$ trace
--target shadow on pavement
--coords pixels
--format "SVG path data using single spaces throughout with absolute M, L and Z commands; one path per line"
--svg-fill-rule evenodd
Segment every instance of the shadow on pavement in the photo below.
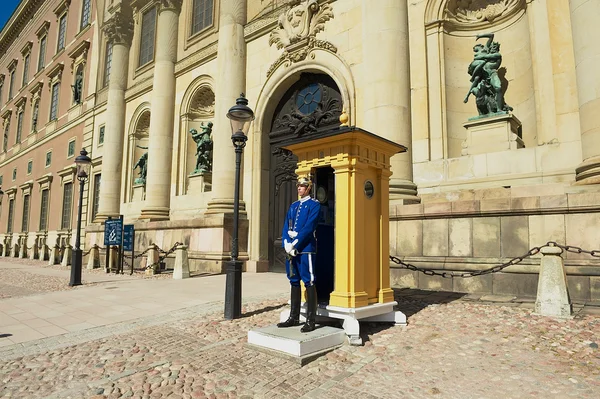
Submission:
M 287 306 L 287 303 L 281 303 L 283 304 L 273 306 L 269 306 L 249 312 L 245 312 L 242 314 L 242 318 L 245 318 L 264 313 L 279 309 L 280 309 Z
M 6 333 L 4 334 L 0 334 L 0 338 L 6 338 L 11 336 L 14 334 Z

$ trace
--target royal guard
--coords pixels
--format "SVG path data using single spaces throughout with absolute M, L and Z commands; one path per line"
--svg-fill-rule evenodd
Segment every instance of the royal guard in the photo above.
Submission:
M 301 298 L 300 280 L 304 284 L 306 291 L 306 301 L 307 305 L 306 322 L 300 332 L 309 332 L 314 330 L 317 304 L 317 297 L 314 272 L 317 247 L 315 232 L 317 227 L 320 211 L 320 203 L 309 196 L 312 185 L 311 179 L 304 177 L 300 177 L 297 182 L 297 189 L 300 199 L 292 204 L 288 210 L 282 232 L 283 246 L 287 254 L 286 269 L 291 288 L 291 308 L 289 318 L 285 321 L 277 324 L 278 327 L 290 327 L 299 325 Z

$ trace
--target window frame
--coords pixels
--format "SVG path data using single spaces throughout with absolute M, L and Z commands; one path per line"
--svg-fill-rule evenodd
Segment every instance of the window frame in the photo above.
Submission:
M 52 162 L 52 150 L 50 150 L 46 152 L 45 157 L 45 168 L 47 168 L 51 166 Z
M 57 42 L 56 49 L 56 54 L 57 54 L 64 50 L 66 46 L 66 39 L 68 20 L 68 11 L 63 12 L 58 18 Z M 62 22 L 64 19 L 64 31 L 62 31 Z M 63 34 L 61 37 L 61 30 Z M 62 42 L 62 48 L 61 45 L 61 40 Z
M 16 199 L 14 198 L 10 198 L 9 201 L 9 206 L 7 222 L 7 233 L 9 234 L 13 233 L 14 215 L 15 203 Z
M 23 72 L 22 83 L 22 87 L 26 86 L 29 80 L 28 77 L 29 73 L 30 61 L 31 53 L 27 53 L 24 57 L 23 64 Z
M 66 230 L 71 229 L 72 223 L 72 213 L 73 191 L 74 185 L 72 181 L 63 183 L 63 202 L 62 200 L 63 205 L 61 215 L 61 230 Z M 70 197 L 68 201 L 66 197 L 67 187 L 70 187 L 70 194 L 69 192 Z
M 105 132 L 106 125 L 104 124 L 99 127 L 98 136 L 98 146 L 102 146 L 104 144 Z
M 14 81 L 16 77 L 16 64 L 10 71 L 9 93 L 9 95 L 7 101 L 9 101 L 13 99 L 14 97 Z
M 48 225 L 49 206 L 50 198 L 50 192 L 49 188 L 45 188 L 41 190 L 40 203 L 40 212 L 39 231 L 47 231 Z M 44 194 L 46 194 L 46 203 L 44 207 Z
M 15 139 L 15 144 L 20 144 L 21 142 L 23 129 L 24 109 L 21 109 L 17 114 L 17 127 Z
M 158 9 L 157 5 L 152 4 L 145 10 L 141 11 L 140 16 L 140 38 L 138 43 L 137 66 L 137 70 L 153 63 L 155 59 L 156 45 L 156 39 L 158 20 Z M 154 12 L 154 21 L 152 41 L 148 43 L 152 43 L 152 55 L 150 59 L 144 63 L 141 62 L 143 41 L 144 39 L 143 32 L 144 34 L 144 17 L 151 12 Z
M 92 214 L 92 221 L 95 219 L 98 213 L 99 207 L 100 193 L 101 177 L 101 173 L 96 173 L 95 175 L 94 173 L 93 191 L 92 193 L 93 197 Z
M 67 159 L 71 158 L 75 156 L 76 148 L 76 144 L 75 146 L 76 140 L 76 138 L 73 138 L 68 141 L 67 154 Z M 73 151 L 74 152 L 70 153 L 71 149 L 71 145 L 72 145 Z
M 58 111 L 60 96 L 60 81 L 59 81 L 52 83 L 51 90 L 51 99 L 50 106 L 49 121 L 58 120 Z M 56 88 L 56 96 L 55 94 L 55 86 Z M 56 103 L 54 102 L 55 98 L 56 97 Z
M 215 12 L 216 0 L 192 0 L 190 8 L 189 31 L 189 39 L 193 39 L 201 35 L 206 31 L 215 25 Z M 196 1 L 211 2 L 212 4 L 211 11 L 211 15 L 210 22 L 206 25 L 199 29 L 198 31 L 194 31 L 195 13 L 194 15 L 195 6 Z
M 45 58 L 47 50 L 47 34 L 45 34 L 40 37 L 40 47 L 38 55 L 38 59 L 37 74 L 45 68 Z
M 10 121 L 6 121 L 8 122 L 5 122 L 5 126 L 3 138 L 3 151 L 5 154 L 8 150 L 8 145 L 10 133 Z
M 27 170 L 26 174 L 29 175 L 31 175 L 33 170 L 33 160 L 29 158 L 27 166 Z
M 107 41 L 106 43 L 104 55 L 104 64 L 103 83 L 103 87 L 108 87 L 110 78 L 110 74 L 112 66 L 113 44 L 111 41 Z
M 81 4 L 82 4 L 81 16 L 80 21 L 80 31 L 82 31 L 88 26 L 91 24 L 92 6 L 92 1 L 90 0 L 82 0 Z M 86 4 L 87 6 L 87 17 L 85 20 L 86 14 Z
M 23 197 L 23 208 L 22 219 L 21 232 L 24 233 L 28 232 L 29 228 L 30 206 L 31 194 L 25 194 Z

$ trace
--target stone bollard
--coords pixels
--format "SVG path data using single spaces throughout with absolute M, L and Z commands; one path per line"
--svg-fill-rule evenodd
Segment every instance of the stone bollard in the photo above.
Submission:
M 187 246 L 183 245 L 180 245 L 176 248 L 175 253 L 176 254 L 173 275 L 173 279 L 185 279 L 190 277 L 189 268 L 188 254 L 187 250 Z
M 39 260 L 44 261 L 48 260 L 47 259 L 47 256 L 49 259 L 49 249 L 46 244 L 42 244 L 39 251 Z
M 154 275 L 158 271 L 160 266 L 157 262 L 158 262 L 159 256 L 157 247 L 153 244 L 150 248 L 151 248 L 148 252 L 147 260 L 146 273 L 148 275 Z M 149 265 L 153 265 L 152 267 L 148 268 Z
M 33 244 L 30 251 L 29 255 L 29 259 L 34 260 L 38 258 L 38 246 L 37 239 Z
M 67 266 L 71 265 L 72 260 L 72 256 L 73 250 L 72 252 L 72 247 L 70 244 L 66 244 L 64 250 L 63 259 L 62 257 L 61 265 L 63 266 Z
M 109 255 L 109 265 L 110 269 L 108 269 L 112 272 L 113 270 L 116 274 L 119 269 L 119 256 L 118 247 L 116 246 L 110 246 Z
M 48 265 L 50 266 L 61 263 L 60 262 L 60 247 L 57 245 L 53 246 L 55 247 L 49 248 L 49 254 Z
M 572 316 L 572 306 L 569 296 L 567 286 L 566 274 L 562 257 L 562 249 L 557 247 L 550 247 L 546 246 L 541 248 L 541 252 L 543 256 L 541 260 L 536 301 L 535 306 L 535 313 L 543 316 L 547 316 L 563 318 L 568 318 Z
M 18 244 L 13 244 L 11 248 L 10 257 L 17 257 L 19 252 L 19 248 Z
M 2 245 L 2 257 L 4 257 L 8 256 L 8 249 L 9 247 L 6 242 Z
M 100 267 L 100 260 L 99 247 L 95 244 L 90 250 L 88 257 L 87 268 L 89 270 L 91 270 L 95 268 Z
M 27 256 L 27 247 L 26 242 L 23 242 L 23 243 L 19 248 L 18 258 L 26 258 Z

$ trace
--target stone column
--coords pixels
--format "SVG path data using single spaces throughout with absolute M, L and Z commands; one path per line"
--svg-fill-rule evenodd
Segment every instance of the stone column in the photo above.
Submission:
M 412 182 L 413 174 L 411 146 L 412 142 L 410 112 L 410 88 L 407 2 L 394 0 L 376 0 L 362 3 L 363 25 L 363 43 L 369 43 L 373 45 L 363 46 L 364 60 L 364 92 L 363 103 L 365 111 L 364 128 L 371 132 L 408 147 L 408 152 L 391 157 L 392 175 L 390 185 L 390 199 L 402 199 L 410 203 L 419 202 L 416 185 Z M 373 73 L 368 71 L 378 71 Z
M 100 195 L 98 212 L 95 220 L 102 221 L 109 216 L 117 217 L 120 213 L 121 176 L 123 155 L 123 143 L 125 135 L 125 91 L 127 87 L 127 82 L 129 59 L 129 54 L 133 32 L 133 19 L 130 9 L 122 3 L 109 21 L 104 24 L 103 28 L 109 40 L 112 44 L 112 63 L 108 86 L 107 113 L 102 166 L 102 183 L 100 187 Z
M 235 172 L 235 155 L 231 139 L 231 125 L 226 115 L 230 107 L 234 105 L 241 93 L 245 92 L 246 78 L 246 43 L 244 37 L 244 28 L 247 18 L 247 0 L 221 0 L 220 5 L 220 17 L 218 43 L 218 72 L 216 84 L 215 120 L 213 129 L 214 145 L 214 153 L 219 155 L 214 157 L 212 181 L 213 198 L 208 204 L 208 213 L 226 213 L 233 212 L 233 203 Z M 245 208 L 242 202 L 240 208 Z
M 596 0 L 570 0 L 571 18 L 578 93 L 581 131 L 581 138 L 583 161 L 576 169 L 576 176 L 577 184 L 600 184 L 600 68 L 598 64 L 600 60 L 600 46 L 597 41 L 600 36 L 600 25 L 597 18 L 591 17 L 600 15 L 600 2 Z
M 173 147 L 175 99 L 175 65 L 177 57 L 178 23 L 182 0 L 162 0 L 159 4 L 158 15 L 156 47 L 151 105 L 151 114 L 149 134 L 148 164 L 146 184 L 146 199 L 145 206 L 142 210 L 140 218 L 150 220 L 169 220 L 171 188 L 171 168 Z

